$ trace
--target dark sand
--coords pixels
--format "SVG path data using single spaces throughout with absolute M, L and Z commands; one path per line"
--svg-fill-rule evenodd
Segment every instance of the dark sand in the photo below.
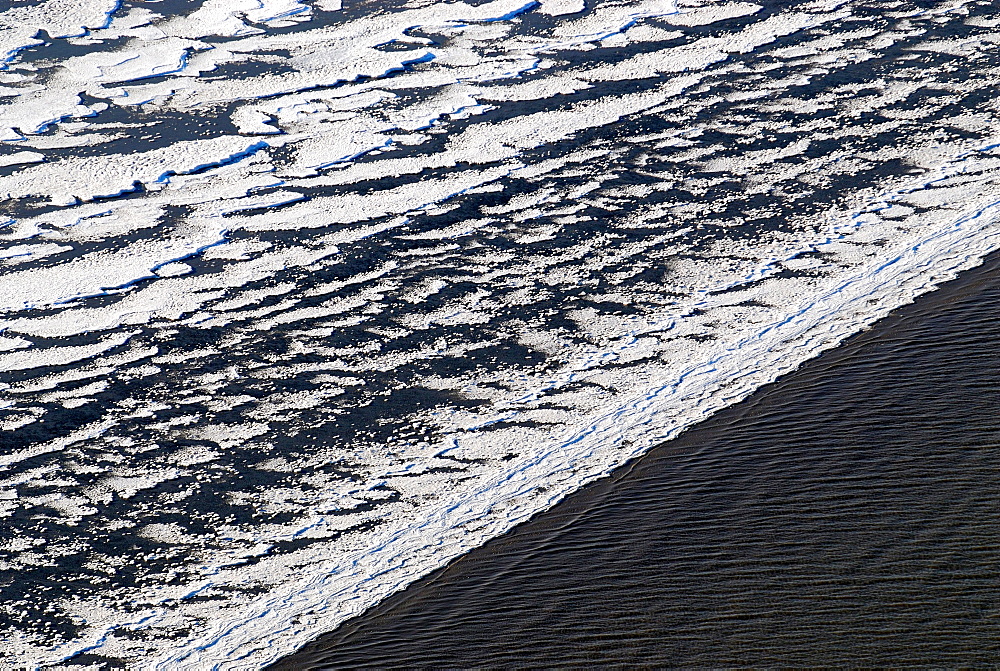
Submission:
M 666 666 L 996 665 L 1000 657 L 1000 256 L 891 315 L 869 330 L 615 473 L 612 477 L 588 487 L 504 537 L 493 540 L 275 665 L 276 669 L 423 667 L 428 668 L 513 667 Z

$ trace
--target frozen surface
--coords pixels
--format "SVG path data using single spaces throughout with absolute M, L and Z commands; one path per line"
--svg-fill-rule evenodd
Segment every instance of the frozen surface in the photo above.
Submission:
M 0 577 L 0 644 L 15 668 L 123 663 L 134 668 L 257 668 L 345 619 L 837 343 L 1000 247 L 1000 136 L 995 119 L 1000 17 L 988 2 L 679 2 L 635 0 L 344 3 L 334 1 L 24 2 L 0 13 L 0 358 Z

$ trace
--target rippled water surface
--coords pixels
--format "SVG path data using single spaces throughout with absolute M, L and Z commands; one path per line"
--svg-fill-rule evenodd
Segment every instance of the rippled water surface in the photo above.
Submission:
M 895 314 L 869 331 L 652 452 L 606 481 L 591 485 L 503 538 L 495 539 L 271 669 L 369 668 L 535 668 L 603 666 L 703 667 L 848 666 L 994 667 L 1000 659 L 1000 405 L 1000 258 Z

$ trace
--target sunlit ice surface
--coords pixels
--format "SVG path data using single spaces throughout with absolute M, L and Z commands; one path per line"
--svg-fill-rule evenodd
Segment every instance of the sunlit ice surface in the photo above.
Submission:
M 1000 11 L 989 2 L 931 1 L 696 2 L 608 0 L 350 2 L 335 0 L 15 0 L 0 6 L 0 508 L 3 516 L 0 645 L 12 666 L 118 664 L 141 668 L 255 668 L 266 664 L 782 374 L 980 260 L 1000 245 L 1000 163 L 997 90 Z

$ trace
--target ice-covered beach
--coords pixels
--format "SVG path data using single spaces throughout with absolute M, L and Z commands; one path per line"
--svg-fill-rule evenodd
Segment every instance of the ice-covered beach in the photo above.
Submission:
M 378 3 L 331 0 L 16 0 L 0 5 L 0 439 L 3 587 L 0 642 L 12 668 L 121 661 L 139 668 L 258 668 L 349 617 L 832 346 L 1000 247 L 1000 130 L 997 95 L 1000 11 L 988 2 L 695 2 L 578 0 Z

